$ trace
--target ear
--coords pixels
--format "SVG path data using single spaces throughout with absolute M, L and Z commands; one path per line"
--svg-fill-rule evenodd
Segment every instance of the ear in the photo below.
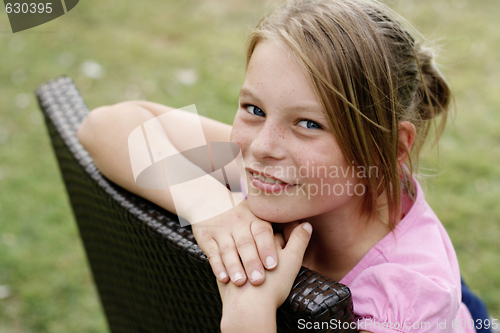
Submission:
M 416 128 L 411 122 L 407 121 L 403 121 L 399 123 L 398 130 L 399 139 L 398 156 L 398 160 L 400 164 L 404 163 L 408 157 L 409 152 L 410 152 L 415 140 L 416 136 Z

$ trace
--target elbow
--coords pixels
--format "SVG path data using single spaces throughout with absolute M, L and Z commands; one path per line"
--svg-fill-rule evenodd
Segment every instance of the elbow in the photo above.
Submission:
M 99 140 L 104 136 L 106 136 L 109 129 L 110 124 L 117 124 L 117 122 L 123 124 L 132 119 L 138 114 L 146 112 L 149 114 L 147 110 L 137 104 L 139 101 L 127 101 L 107 106 L 102 106 L 92 110 L 80 125 L 77 131 L 77 138 L 87 151 L 91 152 L 93 146 L 99 145 Z
M 98 126 L 101 121 L 98 119 L 102 117 L 102 113 L 109 109 L 109 106 L 105 106 L 94 109 L 87 116 L 79 126 L 77 130 L 77 138 L 79 142 L 83 145 L 85 149 L 89 150 L 89 147 L 93 140 L 92 140 L 99 131 L 96 127 Z
M 91 111 L 78 127 L 77 132 L 77 139 L 87 151 L 95 161 L 100 149 L 100 147 L 107 134 L 106 128 L 113 119 L 114 104 L 110 106 L 101 106 Z
M 128 136 L 132 130 L 153 116 L 146 109 L 136 106 L 132 103 L 127 102 L 123 102 L 112 105 L 99 107 L 91 111 L 79 126 L 77 130 L 77 139 L 89 154 L 97 165 L 99 160 L 105 161 L 108 154 L 127 142 Z
M 88 135 L 89 127 L 88 122 L 89 124 L 89 121 L 90 113 L 83 121 L 79 126 L 77 130 L 77 138 L 80 143 L 86 148 Z
M 107 140 L 105 137 L 107 132 L 105 129 L 108 125 L 110 118 L 112 115 L 113 106 L 102 106 L 92 110 L 82 122 L 77 129 L 77 139 L 83 147 L 89 154 L 97 168 L 101 170 L 101 165 L 100 160 L 102 156 L 103 143 Z

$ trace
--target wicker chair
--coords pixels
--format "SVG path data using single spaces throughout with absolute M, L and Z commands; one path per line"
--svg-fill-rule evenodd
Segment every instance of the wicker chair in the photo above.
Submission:
M 69 77 L 61 76 L 37 88 L 36 93 L 52 142 L 94 278 L 111 332 L 220 332 L 221 304 L 215 279 L 205 255 L 198 246 L 189 227 L 181 227 L 175 215 L 148 201 L 117 186 L 102 175 L 76 137 L 77 128 L 89 112 L 79 92 Z M 301 323 L 310 322 L 328 322 L 333 319 L 352 322 L 354 318 L 350 292 L 348 288 L 303 267 L 298 275 L 288 299 L 277 311 L 278 332 L 303 332 L 308 330 L 300 329 Z M 343 332 L 347 330 L 324 328 L 310 331 L 322 332 Z

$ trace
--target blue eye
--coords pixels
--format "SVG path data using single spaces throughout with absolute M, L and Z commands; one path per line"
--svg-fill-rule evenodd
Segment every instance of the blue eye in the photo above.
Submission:
M 247 105 L 243 107 L 251 114 L 257 115 L 260 116 L 265 116 L 265 113 L 259 108 L 253 105 Z
M 309 120 L 302 120 L 297 124 L 305 123 L 305 125 L 298 125 L 305 128 L 312 129 L 319 129 L 323 128 L 317 123 L 313 121 Z

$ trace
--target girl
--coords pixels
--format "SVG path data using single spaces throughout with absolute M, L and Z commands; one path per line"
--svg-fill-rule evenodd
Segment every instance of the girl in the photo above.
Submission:
M 420 185 L 413 175 L 419 151 L 436 116 L 441 115 L 441 124 L 437 129 L 438 136 L 443 129 L 450 98 L 449 88 L 432 61 L 432 53 L 418 44 L 382 4 L 369 0 L 299 0 L 290 2 L 262 20 L 250 35 L 247 50 L 247 73 L 240 93 L 239 106 L 232 127 L 203 117 L 199 117 L 207 142 L 228 141 L 240 146 L 245 166 L 242 190 L 248 187 L 247 199 L 233 209 L 206 221 L 206 225 L 220 225 L 224 228 L 203 228 L 203 223 L 193 224 L 193 231 L 200 246 L 207 255 L 217 278 L 223 305 L 222 332 L 276 332 L 276 309 L 285 301 L 301 264 L 341 282 L 351 289 L 358 330 L 373 332 L 474 332 L 471 313 L 462 301 L 460 275 L 456 255 L 446 231 L 425 200 Z M 94 109 L 79 129 L 78 137 L 104 175 L 120 185 L 176 213 L 169 190 L 144 190 L 135 184 L 128 159 L 127 137 L 132 130 L 146 121 L 172 109 L 154 103 L 135 101 Z M 183 150 L 178 134 L 196 121 L 190 113 L 179 113 L 174 121 L 162 124 L 171 142 L 171 152 Z M 184 207 L 196 207 L 197 212 L 211 209 L 203 206 L 203 197 L 198 197 Z M 281 225 L 284 233 L 274 235 L 270 222 Z M 241 176 L 233 172 L 227 175 L 233 180 Z M 116 130 L 106 130 L 111 123 Z

